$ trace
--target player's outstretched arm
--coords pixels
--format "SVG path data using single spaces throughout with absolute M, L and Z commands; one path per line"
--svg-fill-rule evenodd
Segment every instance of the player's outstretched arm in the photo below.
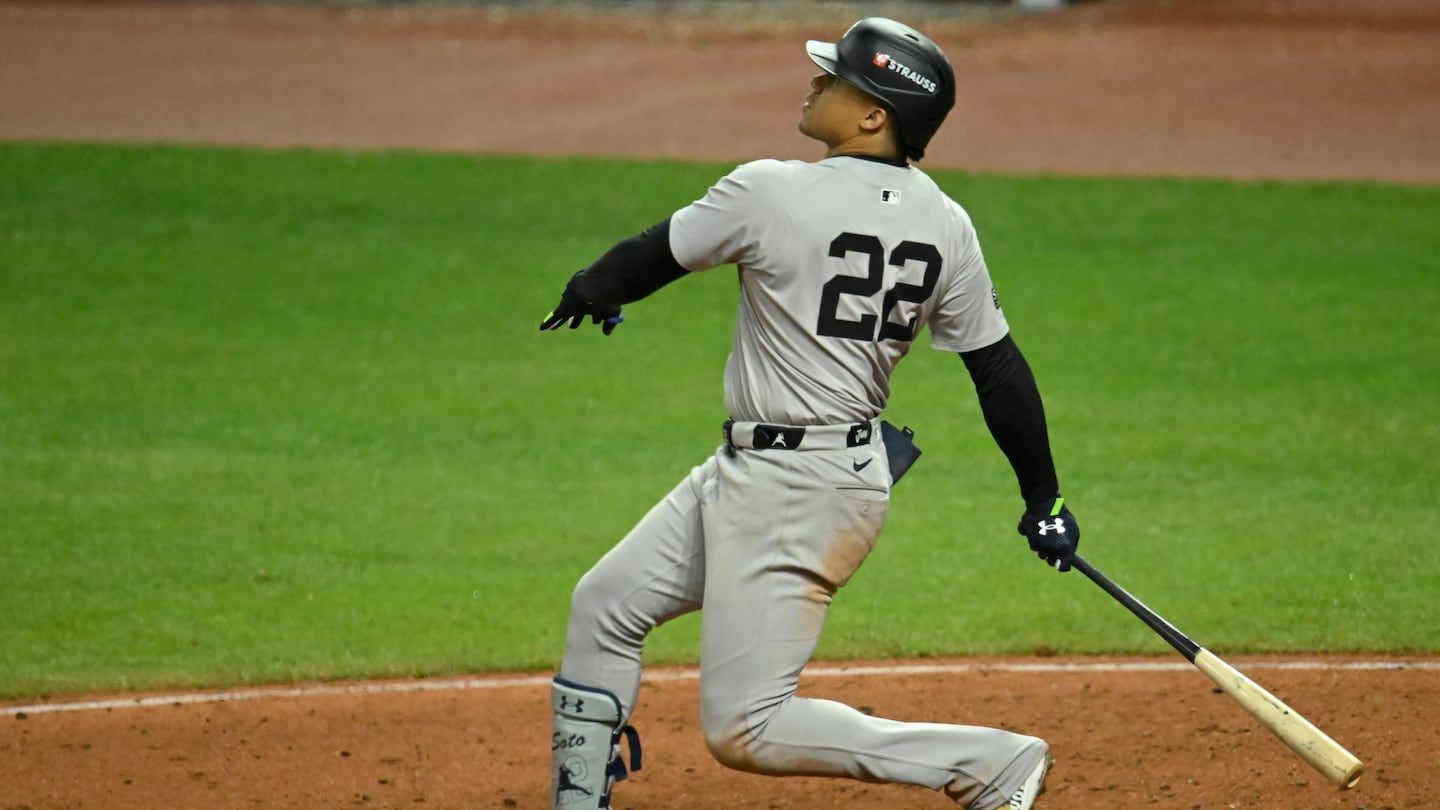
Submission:
M 596 325 L 603 323 L 603 333 L 608 336 L 623 319 L 621 305 L 642 299 L 689 272 L 674 259 L 669 242 L 670 219 L 668 219 L 616 244 L 589 267 L 576 273 L 567 284 L 560 301 L 540 325 L 541 330 L 555 330 L 566 323 L 575 329 L 588 315 Z
M 992 345 L 960 354 L 974 383 L 984 418 L 992 435 L 1014 470 L 1026 508 L 1018 528 L 1038 556 L 1062 571 L 1068 570 L 1079 540 L 1079 527 L 1061 495 L 1050 446 L 1042 400 L 1032 371 L 1013 339 L 1008 334 Z

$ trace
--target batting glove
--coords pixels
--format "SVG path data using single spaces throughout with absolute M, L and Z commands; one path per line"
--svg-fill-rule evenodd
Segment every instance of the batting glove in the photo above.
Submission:
M 583 300 L 574 290 L 573 278 L 562 294 L 561 300 L 542 322 L 540 326 L 541 331 L 558 329 L 568 321 L 571 329 L 577 328 L 588 315 L 594 324 L 602 324 L 602 333 L 608 336 L 624 320 L 620 305 L 599 304 Z
M 1065 505 L 1063 497 L 1058 494 L 1055 498 L 1029 506 L 1019 522 L 1018 533 L 1027 538 L 1031 549 L 1041 558 L 1061 572 L 1069 571 L 1080 540 L 1080 529 L 1074 516 Z

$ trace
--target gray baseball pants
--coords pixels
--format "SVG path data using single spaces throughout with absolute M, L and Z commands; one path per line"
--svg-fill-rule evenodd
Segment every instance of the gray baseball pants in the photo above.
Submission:
M 888 512 L 890 477 L 878 430 L 872 443 L 854 448 L 778 450 L 720 448 L 712 458 L 693 470 L 581 579 L 573 593 L 561 676 L 568 681 L 613 692 L 622 705 L 622 725 L 634 710 L 641 680 L 641 653 L 646 634 L 666 620 L 701 608 L 701 724 L 708 748 L 720 764 L 762 774 L 826 776 L 921 786 L 943 791 L 961 806 L 984 810 L 1001 807 L 1049 748 L 1037 738 L 986 727 L 929 723 L 906 723 L 873 717 L 836 702 L 795 696 L 799 676 L 814 650 L 834 593 L 850 579 L 874 546 Z

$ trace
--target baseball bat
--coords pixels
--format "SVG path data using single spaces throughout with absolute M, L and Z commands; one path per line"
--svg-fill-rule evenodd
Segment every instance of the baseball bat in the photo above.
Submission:
M 1364 767 L 1363 762 L 1301 715 L 1219 657 L 1202 647 L 1077 554 L 1071 564 L 1128 609 L 1190 661 L 1236 703 L 1275 735 L 1312 767 L 1342 789 L 1352 788 L 1357 784 Z

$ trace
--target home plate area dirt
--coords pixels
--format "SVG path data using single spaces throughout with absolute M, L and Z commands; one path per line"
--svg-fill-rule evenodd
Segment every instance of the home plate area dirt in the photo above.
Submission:
M 1440 660 L 1373 658 L 1235 659 L 1233 663 L 1357 754 L 1368 767 L 1356 789 L 1338 791 L 1178 656 L 1164 659 L 973 659 L 816 665 L 817 674 L 802 677 L 801 695 L 838 699 L 875 715 L 905 720 L 982 724 L 1037 734 L 1049 740 L 1058 759 L 1039 807 L 1045 810 L 1097 810 L 1113 808 L 1368 810 L 1432 807 L 1439 792 L 1440 738 L 1433 709 L 1440 704 Z M 549 808 L 549 673 L 446 681 L 322 686 L 224 696 L 151 696 L 140 706 L 135 696 L 79 702 L 1 709 L 0 808 L 377 808 Z M 622 810 L 836 808 L 940 808 L 953 805 L 927 790 L 840 780 L 762 777 L 726 770 L 709 758 L 698 725 L 698 682 L 689 671 L 665 669 L 646 679 L 633 720 L 642 735 L 644 767 L 617 787 L 615 806 Z
M 817 157 L 794 127 L 812 68 L 799 47 L 804 37 L 836 37 L 848 21 L 775 3 L 762 13 L 711 18 L 682 12 L 608 13 L 579 8 L 327 7 L 164 3 L 0 2 L 0 139 L 201 143 L 739 160 Z M 1048 13 L 923 24 L 950 53 L 962 80 L 960 107 L 932 146 L 925 166 L 982 171 L 1440 183 L 1440 3 L 1424 0 L 1108 0 Z M 1233 658 L 1234 663 L 1365 760 L 1368 768 L 1355 790 L 1338 791 L 1177 656 L 1145 659 L 963 659 L 954 661 L 822 663 L 802 680 L 802 694 L 840 700 L 882 717 L 999 726 L 1045 737 L 1058 757 L 1041 810 L 1285 810 L 1434 808 L 1440 805 L 1440 666 L 1434 658 L 1339 657 Z M 66 697 L 0 705 L 0 810 L 75 808 L 548 808 L 548 672 L 407 684 L 362 684 L 214 695 Z M 664 669 L 646 680 L 633 720 L 644 738 L 645 767 L 616 789 L 620 810 L 946 807 L 943 797 L 922 790 L 838 780 L 760 777 L 724 770 L 704 750 L 693 673 Z

